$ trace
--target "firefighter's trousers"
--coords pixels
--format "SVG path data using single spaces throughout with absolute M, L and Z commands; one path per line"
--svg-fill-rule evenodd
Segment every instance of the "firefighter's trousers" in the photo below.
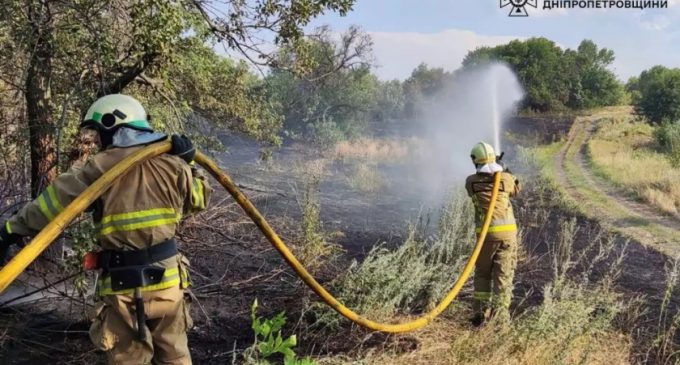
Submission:
M 517 240 L 515 235 L 513 238 L 503 239 L 503 240 L 487 238 L 479 255 L 476 265 L 474 279 L 474 308 L 475 314 L 487 317 L 499 310 L 508 310 L 512 299 L 513 280 L 517 258 Z
M 134 299 L 131 295 L 107 295 L 102 298 L 102 302 L 98 308 L 97 315 L 90 329 L 90 336 L 95 345 L 100 349 L 106 352 L 109 364 L 133 365 L 150 364 L 164 364 L 180 365 L 192 364 L 188 346 L 187 331 L 192 327 L 192 320 L 189 314 L 189 308 L 184 296 L 184 290 L 178 286 L 166 289 L 144 292 L 143 295 L 146 318 L 146 339 L 143 343 L 138 340 Z

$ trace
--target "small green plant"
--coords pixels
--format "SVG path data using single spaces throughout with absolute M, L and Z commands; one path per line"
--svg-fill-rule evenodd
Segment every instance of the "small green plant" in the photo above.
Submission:
M 281 312 L 269 320 L 258 316 L 257 315 L 258 302 L 256 298 L 251 307 L 251 312 L 252 328 L 255 334 L 253 345 L 244 352 L 244 356 L 246 363 L 250 364 L 265 365 L 272 363 L 267 359 L 278 354 L 283 355 L 283 365 L 314 365 L 317 363 L 307 357 L 303 359 L 298 359 L 293 349 L 297 344 L 296 334 L 284 339 L 281 333 L 282 328 L 286 322 L 285 312 Z

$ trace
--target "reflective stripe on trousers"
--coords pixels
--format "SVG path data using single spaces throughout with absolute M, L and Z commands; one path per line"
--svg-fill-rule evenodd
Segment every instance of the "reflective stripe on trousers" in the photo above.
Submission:
M 490 226 L 487 233 L 509 232 L 518 230 L 516 224 L 510 224 L 508 225 L 494 226 Z M 481 233 L 482 228 L 476 228 L 476 233 Z
M 496 220 L 492 221 L 489 227 L 488 232 L 490 233 L 517 231 L 517 226 L 514 219 L 509 219 L 507 220 Z M 482 227 L 476 227 L 476 233 L 481 233 Z

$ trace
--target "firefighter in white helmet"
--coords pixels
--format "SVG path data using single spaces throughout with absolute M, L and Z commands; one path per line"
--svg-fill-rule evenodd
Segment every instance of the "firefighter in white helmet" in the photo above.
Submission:
M 193 325 L 184 293 L 189 284 L 188 261 L 178 251 L 174 237 L 180 219 L 186 215 L 206 208 L 211 190 L 206 180 L 192 168 L 195 151 L 187 137 L 172 135 L 172 153 L 158 156 L 145 161 L 134 167 L 114 183 L 94 204 L 92 208 L 102 250 L 90 258 L 88 265 L 98 267 L 101 271 L 97 285 L 97 294 L 101 300 L 89 334 L 96 347 L 106 352 L 110 364 L 191 364 L 186 332 Z M 146 111 L 138 101 L 127 95 L 115 94 L 102 97 L 92 104 L 81 123 L 84 132 L 95 133 L 99 139 L 101 151 L 84 164 L 76 165 L 60 176 L 35 200 L 25 206 L 0 228 L 0 254 L 6 253 L 8 246 L 26 236 L 34 236 L 91 184 L 122 160 L 149 144 L 167 139 L 167 135 L 153 132 Z

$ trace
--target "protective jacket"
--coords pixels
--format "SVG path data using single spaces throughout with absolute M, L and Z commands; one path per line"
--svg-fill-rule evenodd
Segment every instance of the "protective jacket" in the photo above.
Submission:
M 502 172 L 499 192 L 491 223 L 487 235 L 487 240 L 503 240 L 510 239 L 516 236 L 517 227 L 510 198 L 516 195 L 520 190 L 520 186 L 518 181 L 510 172 Z M 475 209 L 475 218 L 477 233 L 481 231 L 491 198 L 493 189 L 494 179 L 494 174 L 478 173 L 468 176 L 465 186 L 468 194 L 472 199 Z
M 182 216 L 205 208 L 210 196 L 211 189 L 204 177 L 197 174 L 186 162 L 175 156 L 164 154 L 145 161 L 133 168 L 101 195 L 91 208 L 102 248 L 106 250 L 124 251 L 146 249 L 173 238 L 178 224 Z M 68 171 L 62 174 L 37 198 L 22 209 L 7 222 L 9 231 L 24 236 L 34 236 L 92 183 L 122 160 L 144 146 L 124 148 L 111 148 L 97 154 L 88 162 L 74 166 Z M 165 289 L 175 286 L 188 287 L 187 261 L 179 254 L 153 264 L 166 269 L 162 279 L 159 283 L 142 287 L 142 291 Z M 111 290 L 111 279 L 103 274 L 98 283 L 98 295 L 130 294 L 132 290 L 115 291 Z

